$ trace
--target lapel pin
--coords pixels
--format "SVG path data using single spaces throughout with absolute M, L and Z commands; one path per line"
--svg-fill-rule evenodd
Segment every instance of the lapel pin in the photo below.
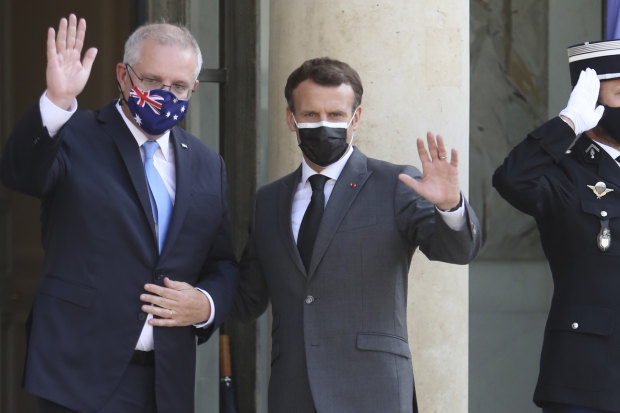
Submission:
M 351 182 L 350 185 L 351 188 L 355 188 L 356 187 L 356 183 L 355 182 Z
M 593 192 L 597 197 L 597 199 L 599 199 L 604 196 L 610 192 L 615 191 L 612 189 L 607 188 L 605 183 L 600 181 L 593 186 L 591 185 L 587 185 Z
M 594 159 L 596 154 L 599 152 L 600 152 L 600 150 L 596 145 L 592 144 L 586 149 L 585 153 L 589 154 L 591 159 Z
M 189 149 L 189 148 L 185 143 L 181 143 L 181 147 L 185 149 Z

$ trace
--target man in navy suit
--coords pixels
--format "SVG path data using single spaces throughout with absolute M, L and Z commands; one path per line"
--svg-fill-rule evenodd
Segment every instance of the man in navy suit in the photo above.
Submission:
M 120 98 L 97 111 L 77 110 L 77 96 L 84 88 L 97 52 L 93 47 L 81 56 L 87 22 L 72 15 L 60 21 L 57 33 L 50 27 L 47 40 L 47 88 L 36 105 L 18 123 L 7 142 L 0 166 L 1 176 L 5 186 L 41 199 L 42 237 L 45 255 L 41 278 L 28 323 L 28 347 L 23 386 L 38 397 L 41 412 L 193 412 L 196 338 L 204 342 L 226 317 L 233 300 L 238 277 L 229 224 L 224 162 L 219 155 L 175 124 L 184 116 L 203 61 L 196 41 L 186 28 L 167 24 L 147 24 L 137 29 L 126 42 L 124 61 L 115 66 Z

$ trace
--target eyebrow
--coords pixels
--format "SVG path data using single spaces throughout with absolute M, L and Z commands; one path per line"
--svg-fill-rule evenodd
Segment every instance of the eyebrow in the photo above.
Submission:
M 146 72 L 145 72 L 140 76 L 143 78 L 147 78 L 163 82 L 161 76 Z M 171 84 L 174 85 L 180 85 L 184 86 L 189 87 L 193 84 L 184 80 L 173 80 Z

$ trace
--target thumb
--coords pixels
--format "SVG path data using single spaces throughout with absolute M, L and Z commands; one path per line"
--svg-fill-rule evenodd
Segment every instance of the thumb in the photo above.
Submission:
M 169 288 L 174 289 L 179 289 L 181 282 L 175 281 L 167 277 L 165 277 L 164 280 L 164 285 Z
M 600 105 L 595 108 L 594 112 L 598 115 L 599 119 L 601 118 L 604 112 L 605 108 L 603 105 Z
M 95 59 L 98 52 L 98 49 L 97 49 L 93 47 L 93 48 L 88 49 L 84 56 L 82 63 L 83 67 L 90 73 L 93 64 Z
M 399 180 L 412 189 L 417 192 L 419 192 L 417 189 L 419 188 L 420 184 L 417 180 L 405 174 L 399 174 L 398 179 L 399 177 Z

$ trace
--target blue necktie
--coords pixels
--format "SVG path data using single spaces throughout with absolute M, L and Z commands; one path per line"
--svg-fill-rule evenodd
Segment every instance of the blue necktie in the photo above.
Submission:
M 154 165 L 153 158 L 154 154 L 160 145 L 155 141 L 147 141 L 142 146 L 144 150 L 144 154 L 145 158 L 144 163 L 145 172 L 148 184 L 153 216 L 157 229 L 158 243 L 159 251 L 161 252 L 165 239 L 172 211 L 173 205 L 170 197 L 163 180 Z

